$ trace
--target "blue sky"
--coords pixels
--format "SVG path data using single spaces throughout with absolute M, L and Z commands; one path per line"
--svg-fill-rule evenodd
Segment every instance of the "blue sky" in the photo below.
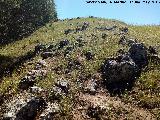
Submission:
M 160 3 L 153 3 L 148 4 L 141 2 L 145 0 L 138 0 L 142 3 L 137 4 L 133 3 L 129 3 L 130 0 L 126 1 L 126 3 L 124 4 L 120 3 L 118 4 L 114 3 L 102 4 L 97 3 L 95 4 L 87 4 L 86 1 L 88 0 L 55 0 L 58 16 L 61 19 L 69 18 L 82 17 L 92 16 L 99 17 L 108 18 L 120 20 L 130 24 L 136 24 L 140 25 L 151 24 L 159 24 L 160 26 Z M 115 0 L 104 0 L 107 2 L 111 1 L 113 2 Z M 160 2 L 160 0 L 156 0 L 158 1 Z M 133 1 L 135 0 L 131 0 Z

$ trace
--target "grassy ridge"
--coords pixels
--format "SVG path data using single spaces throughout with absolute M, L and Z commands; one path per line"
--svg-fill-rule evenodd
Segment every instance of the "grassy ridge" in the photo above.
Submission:
M 84 47 L 79 48 L 75 49 L 69 57 L 73 59 L 77 59 L 77 56 L 84 53 L 86 51 L 92 51 L 95 55 L 95 59 L 91 61 L 84 60 L 82 62 L 85 68 L 81 70 L 76 70 L 72 72 L 70 76 L 53 74 L 49 74 L 46 80 L 37 83 L 37 85 L 48 90 L 51 86 L 55 79 L 61 76 L 62 77 L 70 79 L 74 82 L 80 74 L 91 75 L 95 75 L 100 67 L 105 58 L 113 56 L 116 56 L 116 53 L 120 48 L 127 49 L 129 48 L 119 45 L 118 46 L 119 37 L 118 32 L 119 34 L 119 28 L 124 27 L 129 27 L 129 32 L 127 36 L 129 38 L 133 38 L 138 40 L 138 42 L 143 42 L 147 46 L 156 46 L 159 54 L 160 54 L 160 26 L 138 26 L 128 25 L 124 23 L 115 20 L 111 20 L 98 18 L 83 18 L 79 19 L 66 20 L 55 22 L 51 22 L 36 31 L 30 36 L 20 41 L 15 42 L 7 45 L 0 48 L 0 55 L 5 56 L 10 56 L 9 62 L 3 65 L 7 67 L 7 65 L 14 60 L 19 59 L 17 58 L 26 54 L 30 51 L 34 51 L 34 47 L 39 43 L 48 44 L 55 44 L 59 41 L 64 39 L 68 39 L 72 43 L 74 43 L 76 38 L 80 36 L 84 39 L 86 43 Z M 144 69 L 140 78 L 136 82 L 132 91 L 126 91 L 126 93 L 121 95 L 121 99 L 126 103 L 133 103 L 139 106 L 149 110 L 159 118 L 160 100 L 160 65 L 156 65 L 151 62 L 148 67 Z M 23 66 L 18 69 L 20 70 L 15 70 L 11 76 L 4 77 L 0 85 L 0 93 L 9 94 L 17 94 L 18 92 L 17 86 L 20 80 L 27 72 L 33 68 L 33 65 L 28 63 L 30 62 L 34 63 L 40 56 L 36 56 L 32 61 L 27 61 Z M 85 22 L 90 22 L 90 27 L 86 31 L 82 32 L 83 31 L 76 33 L 72 32 L 67 35 L 64 34 L 64 30 L 69 29 L 75 29 L 77 25 L 82 25 L 84 21 Z M 66 58 L 62 57 L 55 58 L 53 62 L 50 62 L 50 59 L 45 60 L 51 63 L 51 67 L 55 67 L 60 65 L 64 65 L 64 68 L 67 63 Z M 110 27 L 114 26 L 115 25 L 118 27 L 113 31 L 100 31 L 95 29 L 95 27 L 106 26 Z M 102 39 L 102 33 L 106 33 L 107 35 L 106 39 Z

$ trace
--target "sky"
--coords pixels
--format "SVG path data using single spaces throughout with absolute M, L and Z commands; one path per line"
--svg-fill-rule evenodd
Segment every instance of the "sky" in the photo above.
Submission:
M 160 25 L 160 3 L 154 3 L 150 3 L 154 0 L 146 0 L 148 2 L 150 1 L 149 5 L 143 2 L 144 0 L 138 0 L 141 2 L 139 3 L 130 3 L 130 0 L 126 0 L 126 3 L 109 3 L 110 1 L 114 2 L 114 0 L 105 0 L 107 2 L 107 4 L 101 3 L 89 3 L 85 2 L 90 0 L 88 0 L 55 0 L 56 7 L 58 14 L 59 19 L 71 18 L 80 17 L 85 17 L 92 16 L 104 18 L 115 19 L 120 20 L 129 24 L 139 25 L 143 25 L 156 24 Z M 160 2 L 160 0 L 155 0 L 155 2 L 157 1 Z M 104 0 L 100 0 L 100 1 L 104 1 Z M 134 1 L 136 0 L 131 0 Z M 117 1 L 119 0 L 115 0 Z

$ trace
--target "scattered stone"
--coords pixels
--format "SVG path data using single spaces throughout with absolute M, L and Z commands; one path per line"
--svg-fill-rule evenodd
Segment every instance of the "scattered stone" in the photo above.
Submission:
M 86 29 L 89 27 L 89 23 L 88 22 L 84 22 L 82 26 L 81 31 L 87 30 Z
M 81 36 L 80 38 L 77 38 L 76 40 L 76 44 L 75 42 L 76 46 L 80 47 L 84 46 L 85 43 L 83 39 L 82 38 Z
M 61 88 L 64 93 L 68 93 L 69 91 L 69 84 L 67 80 L 64 80 L 62 79 L 58 81 L 57 82 L 55 85 L 60 88 Z
M 100 116 L 102 112 L 99 107 L 90 106 L 87 110 L 87 115 L 92 118 L 95 118 L 96 120 L 100 120 Z
M 107 35 L 106 33 L 102 33 L 102 39 L 106 39 Z
M 29 72 L 28 73 L 24 78 L 22 78 L 19 84 L 19 88 L 23 90 L 29 89 L 28 88 L 33 86 L 36 81 L 37 76 L 39 79 L 45 78 L 44 77 L 46 76 L 47 72 L 46 70 L 33 70 Z
M 44 90 L 42 88 L 35 86 L 34 86 L 30 88 L 30 92 L 33 93 L 40 93 Z
M 82 65 L 79 60 L 69 60 L 67 67 L 68 70 L 71 71 L 75 69 L 79 69 Z
M 93 80 L 89 80 L 84 88 L 84 91 L 92 95 L 95 95 L 97 90 L 97 86 L 98 87 L 95 81 Z
M 91 52 L 89 51 L 84 54 L 87 60 L 92 60 L 94 57 L 95 55 Z
M 111 27 L 107 27 L 104 29 L 110 31 L 115 29 L 117 26 L 113 26 Z
M 68 29 L 64 31 L 64 34 L 67 35 L 73 31 L 74 30 Z
M 32 99 L 25 105 L 25 106 L 20 109 L 16 115 L 16 120 L 31 120 L 35 119 L 38 113 L 39 112 L 43 110 L 47 104 L 46 103 L 44 99 L 42 98 L 37 97 Z
M 50 57 L 54 57 L 56 55 L 55 52 L 43 52 L 41 55 L 42 58 L 45 59 L 49 58 Z
M 130 56 L 139 68 L 141 68 L 147 65 L 148 63 L 147 52 L 147 48 L 141 43 L 134 43 L 133 45 L 132 43 L 131 49 L 130 47 L 129 52 Z
M 103 77 L 105 81 L 106 84 L 113 84 L 117 82 L 122 82 L 120 83 L 127 82 L 132 82 L 137 76 L 138 69 L 137 65 L 133 62 L 129 56 L 125 55 L 124 56 L 120 56 L 116 58 L 111 58 L 106 60 L 103 65 L 102 67 L 102 71 Z
M 47 50 L 45 51 L 52 52 L 56 50 L 56 46 L 52 44 L 50 44 L 47 48 Z
M 39 45 L 35 46 L 35 52 L 38 53 L 42 51 L 46 50 L 46 46 L 41 44 L 37 44 Z
M 103 31 L 108 30 L 106 31 L 111 31 L 115 29 L 117 26 L 113 26 L 111 27 L 96 27 L 96 29 Z
M 128 32 L 128 28 L 127 27 L 124 27 L 120 28 L 120 31 L 124 33 L 127 33 Z
M 155 47 L 151 46 L 150 45 L 148 50 L 150 54 L 158 54 L 158 53 Z
M 56 86 L 55 85 L 52 89 L 51 93 L 50 91 L 49 100 L 52 101 L 56 101 L 54 100 L 60 101 L 63 95 L 64 95 L 61 88 L 60 88 Z
M 128 39 L 127 42 L 128 46 L 132 46 L 133 44 L 137 43 L 137 41 L 133 39 Z
M 53 120 L 55 115 L 56 113 L 57 115 L 60 111 L 60 108 L 58 104 L 56 103 L 48 103 L 48 105 L 46 109 L 44 111 L 40 116 L 40 120 Z
M 7 104 L 7 109 L 8 109 L 7 113 L 4 114 L 3 117 L 4 120 L 31 120 L 35 119 L 38 113 L 39 112 L 43 110 L 43 107 L 44 109 L 46 105 L 47 105 L 44 99 L 40 97 L 36 97 L 28 99 L 20 98 L 19 97 L 14 100 L 8 103 Z
M 64 65 L 60 65 L 54 68 L 52 68 L 53 72 L 54 70 L 56 74 L 61 75 L 62 74 L 64 69 L 63 66 Z
M 118 44 L 125 45 L 126 45 L 127 41 L 125 36 L 121 36 L 119 41 Z
M 157 65 L 159 65 L 160 63 L 160 56 L 159 56 L 155 54 L 151 55 L 149 55 L 148 58 L 150 61 Z
M 82 27 L 77 26 L 75 32 L 76 33 L 80 31 L 84 31 L 85 30 L 89 27 L 89 23 L 88 22 L 84 22 L 82 26 Z
M 38 70 L 42 68 L 43 67 L 47 67 L 47 64 L 45 60 L 39 59 L 36 65 L 35 64 L 35 69 Z
M 58 45 L 58 49 L 61 49 L 69 44 L 69 40 L 65 39 L 67 40 L 64 40 L 60 41 Z
M 28 77 L 24 77 L 20 82 L 19 85 L 19 89 L 26 90 L 30 87 L 32 87 L 35 83 L 36 81 L 35 80 Z
M 72 52 L 74 48 L 70 46 L 71 47 L 67 47 L 64 51 L 64 56 L 65 56 L 71 52 L 71 50 Z
M 116 52 L 120 55 L 124 55 L 126 52 L 125 53 L 124 49 L 120 49 Z

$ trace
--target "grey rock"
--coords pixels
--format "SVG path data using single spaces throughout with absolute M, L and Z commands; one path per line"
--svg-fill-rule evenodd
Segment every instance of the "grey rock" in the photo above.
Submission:
M 47 67 L 47 64 L 45 60 L 39 59 L 36 65 L 36 66 Z
M 82 37 L 78 38 L 76 40 L 75 46 L 81 47 L 84 46 L 85 42 L 82 38 Z
M 115 29 L 117 26 L 106 27 L 100 26 L 102 27 L 96 27 L 96 29 L 103 31 L 107 31 L 105 30 L 110 31 L 111 31 Z
M 43 98 L 41 98 L 37 97 L 32 99 L 28 102 L 26 102 L 28 103 L 17 112 L 19 113 L 16 113 L 16 119 L 14 120 L 32 120 L 36 118 L 38 112 L 39 112 L 43 109 L 44 109 L 47 104 Z
M 71 71 L 75 69 L 80 69 L 81 66 L 82 68 L 82 65 L 80 61 L 78 60 L 69 60 L 68 63 L 67 68 L 70 72 Z
M 150 54 L 158 54 L 158 52 L 154 46 L 149 46 L 148 50 Z
M 104 79 L 106 83 L 106 84 L 110 84 L 118 82 L 132 82 L 132 80 L 134 80 L 137 76 L 138 68 L 137 66 L 132 60 L 129 56 L 123 55 L 125 56 L 120 56 L 115 59 L 116 58 L 107 59 L 104 63 L 102 67 L 102 72 Z
M 44 90 L 42 88 L 35 86 L 34 86 L 30 88 L 30 92 L 33 93 L 40 93 Z
M 61 79 L 60 81 L 59 79 L 55 85 L 60 88 L 61 88 L 64 93 L 68 93 L 69 89 L 69 84 L 67 80 Z
M 85 92 L 86 92 L 93 95 L 96 94 L 97 88 L 97 84 L 94 80 L 90 80 L 84 88 Z
M 89 23 L 88 22 L 84 22 L 82 26 L 81 31 L 87 30 L 86 29 L 89 27 Z
M 127 44 L 127 41 L 125 36 L 121 36 L 119 41 L 118 44 L 125 45 Z
M 137 41 L 133 39 L 127 39 L 127 44 L 128 46 L 132 46 L 133 44 L 137 43 Z
M 73 31 L 74 30 L 68 29 L 64 31 L 64 34 L 67 35 Z
M 52 89 L 52 90 L 49 95 L 49 97 L 48 97 L 50 101 L 56 101 L 54 100 L 59 101 L 60 101 L 63 95 L 64 95 L 61 88 L 60 88 L 56 86 L 55 85 Z
M 147 52 L 147 48 L 141 43 L 134 43 L 133 45 L 132 43 L 130 50 L 129 48 L 129 52 L 130 56 L 139 68 L 141 68 L 147 65 L 148 63 Z
M 40 120 L 53 120 L 55 115 L 56 113 L 57 115 L 60 111 L 60 109 L 59 104 L 55 103 L 48 103 L 48 106 L 47 107 L 40 116 Z
M 36 81 L 33 79 L 26 79 L 24 78 L 20 81 L 19 85 L 19 89 L 26 90 L 30 87 L 32 87 L 35 83 Z
M 27 75 L 22 78 L 19 84 L 19 88 L 23 90 L 29 89 L 28 88 L 33 86 L 36 81 L 37 76 L 39 79 L 45 78 L 44 77 L 46 76 L 47 72 L 46 70 L 31 70 L 31 71 L 27 73 Z
M 126 33 L 129 31 L 127 27 L 124 27 L 120 28 L 120 31 Z
M 102 39 L 106 39 L 107 35 L 106 33 L 102 33 Z
M 43 59 L 47 59 L 47 58 L 55 56 L 55 52 L 43 52 L 41 55 L 41 56 Z
M 64 56 L 65 56 L 73 51 L 74 47 L 70 46 L 71 47 L 67 47 L 64 51 Z
M 92 52 L 88 51 L 84 54 L 87 60 L 92 60 L 94 57 L 95 56 Z
M 35 46 L 35 52 L 38 53 L 45 50 L 46 48 L 46 46 L 42 44 L 37 44 L 39 45 Z
M 69 44 L 69 40 L 65 39 L 65 40 L 60 41 L 58 45 L 58 49 L 62 49 L 63 48 Z
M 25 96 L 18 96 L 16 97 L 12 100 L 7 103 L 6 104 L 6 112 L 3 116 L 3 119 L 6 120 L 32 120 L 36 118 L 38 112 L 39 112 L 44 109 L 46 105 L 47 105 L 44 99 L 40 97 L 32 97 L 32 98 L 28 96 L 30 94 L 28 94 L 24 97 Z M 27 96 L 29 97 L 26 98 L 26 96 Z

